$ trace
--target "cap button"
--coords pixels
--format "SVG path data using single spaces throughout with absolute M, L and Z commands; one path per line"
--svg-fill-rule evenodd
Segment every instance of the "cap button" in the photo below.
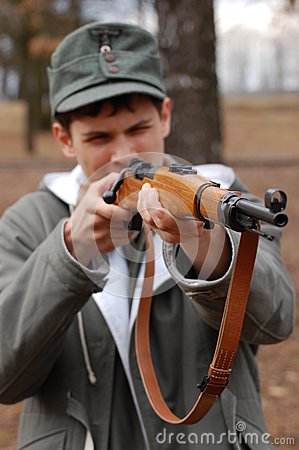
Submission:
M 111 49 L 110 45 L 109 45 L 105 44 L 107 45 L 102 45 L 100 48 L 100 52 L 102 53 L 106 53 L 111 51 Z
M 106 62 L 114 62 L 116 58 L 115 59 L 115 55 L 111 53 L 107 53 L 106 55 L 105 53 L 105 58 Z
M 110 73 L 118 73 L 120 69 L 119 68 L 118 66 L 114 65 L 112 67 L 111 65 L 108 69 Z

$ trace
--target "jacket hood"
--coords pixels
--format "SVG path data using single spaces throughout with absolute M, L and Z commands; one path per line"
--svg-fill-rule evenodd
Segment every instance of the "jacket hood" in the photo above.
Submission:
M 87 179 L 82 170 L 81 166 L 77 165 L 72 171 L 68 172 L 59 172 L 46 174 L 43 179 L 41 184 L 41 188 L 46 188 L 51 191 L 54 195 L 64 202 L 69 205 L 75 206 L 77 202 L 80 189 L 80 187 L 86 183 Z

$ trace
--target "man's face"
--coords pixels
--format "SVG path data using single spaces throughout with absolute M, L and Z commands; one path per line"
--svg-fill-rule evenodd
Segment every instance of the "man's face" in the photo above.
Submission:
M 142 154 L 149 153 L 164 153 L 164 140 L 168 135 L 170 131 L 171 106 L 169 97 L 163 100 L 161 113 L 159 113 L 149 98 L 140 96 L 132 96 L 131 109 L 123 108 L 114 113 L 111 106 L 108 102 L 104 104 L 99 114 L 95 117 L 85 116 L 72 121 L 69 135 L 57 122 L 53 126 L 53 131 L 66 157 L 75 157 L 82 168 L 86 176 L 90 177 L 98 170 L 107 165 L 108 172 L 114 171 L 118 172 L 127 165 L 131 158 L 135 156 L 142 158 Z

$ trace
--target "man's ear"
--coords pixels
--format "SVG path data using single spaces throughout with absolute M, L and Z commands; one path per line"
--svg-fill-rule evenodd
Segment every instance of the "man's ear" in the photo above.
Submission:
M 75 157 L 75 153 L 73 148 L 72 141 L 71 137 L 68 131 L 58 122 L 54 122 L 52 125 L 52 131 L 55 138 L 58 144 L 64 155 L 68 158 L 73 158 Z
M 163 135 L 165 139 L 170 133 L 171 129 L 171 108 L 172 106 L 170 97 L 166 97 L 163 101 L 161 111 L 161 118 L 163 130 Z

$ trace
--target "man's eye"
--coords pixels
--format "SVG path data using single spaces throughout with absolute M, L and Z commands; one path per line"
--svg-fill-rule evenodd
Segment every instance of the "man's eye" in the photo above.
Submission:
M 87 143 L 88 142 L 105 141 L 106 139 L 107 141 L 108 137 L 107 135 L 96 135 L 94 136 L 93 136 L 87 139 Z
M 150 130 L 150 126 L 146 125 L 147 126 L 142 126 L 134 128 L 131 131 L 131 133 L 139 133 L 139 132 L 141 133 L 148 130 L 149 128 Z

